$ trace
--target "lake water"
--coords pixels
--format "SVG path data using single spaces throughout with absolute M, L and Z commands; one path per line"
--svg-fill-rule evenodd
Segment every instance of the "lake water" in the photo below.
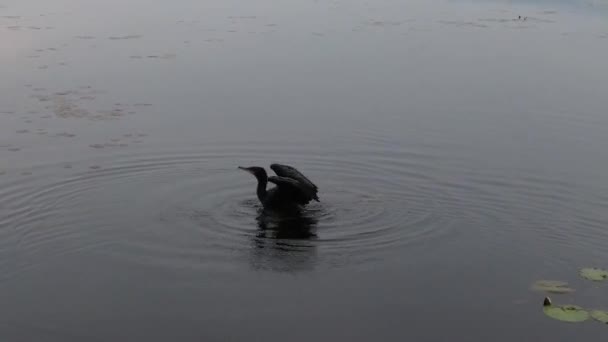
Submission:
M 6 0 L 0 3 L 0 335 L 2 341 L 553 341 L 596 340 L 606 335 L 606 327 L 596 322 L 569 324 L 549 319 L 542 313 L 543 294 L 529 289 L 537 279 L 567 280 L 578 291 L 568 295 L 552 295 L 554 302 L 608 309 L 607 284 L 587 282 L 577 276 L 580 266 L 608 267 L 608 4 L 602 1 L 336 1 L 158 1 Z M 318 185 L 320 202 L 311 204 L 299 218 L 260 217 L 254 179 L 236 166 L 268 166 L 273 162 L 294 165 Z

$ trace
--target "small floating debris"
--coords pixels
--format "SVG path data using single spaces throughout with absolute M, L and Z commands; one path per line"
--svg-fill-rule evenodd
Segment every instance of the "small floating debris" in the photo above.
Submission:
M 607 279 L 608 277 L 608 271 L 607 271 L 603 269 L 592 267 L 594 268 L 582 268 L 579 272 L 580 276 L 585 279 L 593 281 L 602 281 Z
M 61 132 L 63 133 L 59 133 L 54 136 L 61 137 L 66 137 L 71 138 L 76 136 L 76 134 L 65 132 Z
M 568 283 L 562 281 L 550 280 L 539 280 L 532 285 L 532 289 L 537 291 L 541 291 L 558 294 L 562 294 L 574 292 L 575 290 L 569 287 L 568 288 Z
M 113 40 L 123 40 L 134 39 L 138 39 L 144 37 L 141 35 L 126 35 L 122 36 L 114 36 L 108 37 L 108 39 Z
M 229 16 L 228 19 L 257 19 L 257 16 L 253 15 L 248 15 L 250 16 Z

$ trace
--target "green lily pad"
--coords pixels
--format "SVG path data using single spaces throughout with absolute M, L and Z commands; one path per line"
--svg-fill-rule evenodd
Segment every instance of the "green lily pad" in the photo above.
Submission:
M 551 305 L 549 306 L 544 306 L 543 310 L 546 315 L 554 319 L 566 322 L 571 322 L 573 323 L 586 321 L 590 316 L 589 312 L 578 306 L 574 305 L 567 305 L 557 306 Z
M 608 324 L 608 312 L 606 311 L 596 310 L 592 310 L 590 313 L 591 317 L 598 321 L 603 323 Z
M 532 285 L 532 288 L 537 291 L 542 291 L 552 293 L 561 294 L 568 293 L 576 291 L 568 286 L 568 283 L 560 281 L 550 280 L 539 280 Z
M 608 278 L 608 271 L 598 268 L 582 268 L 579 273 L 581 277 L 582 277 L 589 280 L 596 281 L 602 281 Z

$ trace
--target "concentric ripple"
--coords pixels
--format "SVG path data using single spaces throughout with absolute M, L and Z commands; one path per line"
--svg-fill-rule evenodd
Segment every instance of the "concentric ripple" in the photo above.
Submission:
M 416 155 L 384 156 L 373 150 L 346 151 L 332 156 L 318 156 L 314 148 L 262 147 L 264 154 L 240 145 L 227 145 L 196 151 L 168 151 L 112 156 L 110 164 L 99 161 L 101 168 L 91 169 L 86 162 L 74 163 L 72 168 L 57 175 L 58 166 L 47 166 L 2 187 L 2 220 L 3 250 L 22 270 L 54 257 L 77 251 L 93 252 L 127 261 L 162 267 L 229 269 L 241 265 L 243 260 L 256 269 L 293 271 L 369 262 L 405 245 L 428 241 L 446 232 L 457 213 L 449 208 L 449 194 L 442 194 L 424 172 L 426 159 L 416 159 Z M 288 217 L 262 213 L 255 192 L 256 179 L 237 169 L 238 164 L 267 166 L 276 161 L 292 164 L 312 179 L 320 188 L 320 202 L 311 204 L 300 215 Z M 40 176 L 46 172 L 55 176 Z

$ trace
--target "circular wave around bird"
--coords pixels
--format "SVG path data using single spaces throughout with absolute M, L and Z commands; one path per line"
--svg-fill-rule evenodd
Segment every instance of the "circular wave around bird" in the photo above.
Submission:
M 12 244 L 22 269 L 35 266 L 37 261 L 77 251 L 87 251 L 127 261 L 163 267 L 232 269 L 245 262 L 254 268 L 281 271 L 307 270 L 319 267 L 334 267 L 371 262 L 389 252 L 413 243 L 422 244 L 446 233 L 458 213 L 449 206 L 449 194 L 437 195 L 439 190 L 426 175 L 423 166 L 411 165 L 407 151 L 398 156 L 384 156 L 373 150 L 346 151 L 330 156 L 320 156 L 310 147 L 264 149 L 263 153 L 237 144 L 192 151 L 171 151 L 112 156 L 112 163 L 97 169 L 86 168 L 86 162 L 74 163 L 69 176 L 40 177 L 44 169 L 52 173 L 53 166 L 47 166 L 32 175 L 33 180 L 21 179 L 5 186 L 2 195 L 5 214 L 3 220 L 5 244 Z M 255 178 L 237 169 L 237 165 L 258 165 L 266 167 L 273 162 L 281 162 L 295 166 L 319 186 L 320 203 L 313 202 L 298 216 L 264 215 L 255 195 Z

